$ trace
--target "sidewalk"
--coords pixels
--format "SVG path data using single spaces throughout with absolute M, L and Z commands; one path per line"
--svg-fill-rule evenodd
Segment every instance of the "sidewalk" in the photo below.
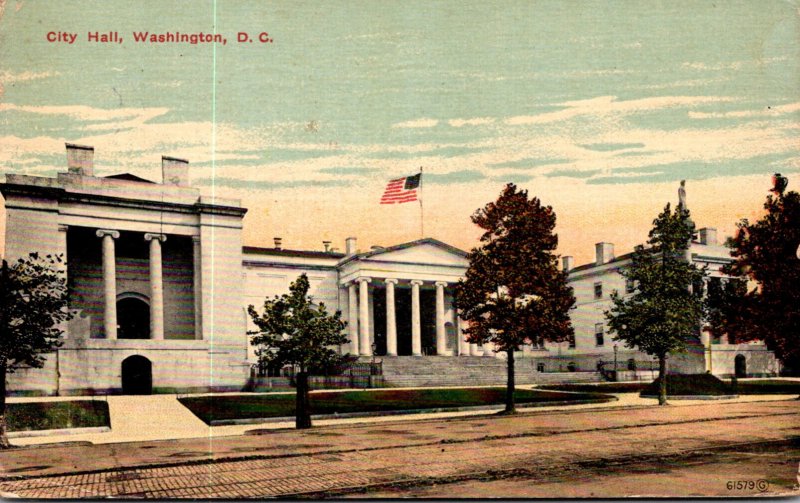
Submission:
M 180 403 L 174 394 L 143 396 L 110 396 L 99 399 L 108 401 L 111 424 L 111 431 L 99 433 L 58 434 L 10 439 L 13 446 L 27 446 L 69 442 L 88 442 L 94 444 L 218 437 L 243 435 L 250 431 L 278 430 L 294 428 L 294 421 L 269 422 L 257 424 L 215 426 L 211 427 L 205 424 Z M 497 405 L 496 409 L 430 413 L 423 413 L 319 420 L 313 421 L 316 426 L 382 423 L 425 420 L 486 415 L 503 409 L 503 405 Z M 557 411 L 655 406 L 658 400 L 638 397 L 638 393 L 615 394 L 617 401 L 604 403 L 531 407 L 517 407 L 521 411 Z M 734 399 L 714 400 L 724 404 L 794 399 L 797 395 L 745 395 Z M 45 401 L 84 400 L 90 397 L 19 397 L 7 399 L 9 403 L 22 402 Z M 677 400 L 670 402 L 673 406 L 709 405 L 709 400 Z

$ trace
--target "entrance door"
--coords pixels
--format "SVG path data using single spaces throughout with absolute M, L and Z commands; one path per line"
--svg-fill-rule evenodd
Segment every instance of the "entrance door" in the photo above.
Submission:
M 152 363 L 146 358 L 139 355 L 135 355 L 127 358 L 122 362 L 122 388 L 123 394 L 132 395 L 148 395 L 152 393 Z
M 746 363 L 746 359 L 744 355 L 739 354 L 735 358 L 735 374 L 737 378 L 742 377 L 747 377 Z

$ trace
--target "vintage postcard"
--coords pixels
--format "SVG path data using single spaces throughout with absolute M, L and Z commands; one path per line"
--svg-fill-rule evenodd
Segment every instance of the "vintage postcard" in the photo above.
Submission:
M 799 495 L 800 331 L 800 7 L 796 1 L 501 1 L 0 0 L 0 372 L 0 496 L 10 498 L 222 498 L 515 498 L 741 497 Z

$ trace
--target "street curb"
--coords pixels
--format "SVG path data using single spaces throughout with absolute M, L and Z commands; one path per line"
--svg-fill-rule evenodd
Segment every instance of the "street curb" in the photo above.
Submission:
M 739 395 L 667 395 L 667 400 L 717 400 L 736 399 L 740 397 Z M 660 397 L 657 395 L 640 395 L 641 398 L 657 399 Z
M 492 404 L 492 405 L 419 409 L 398 410 L 367 412 L 357 412 L 337 414 L 329 414 L 311 415 L 312 420 L 344 419 L 349 418 L 378 417 L 435 413 L 461 412 L 491 410 L 502 410 L 505 404 Z M 527 409 L 551 406 L 564 406 L 614 402 L 619 401 L 617 397 L 609 396 L 609 398 L 603 398 L 569 401 L 571 400 L 518 404 L 518 409 Z M 242 425 L 295 421 L 295 416 L 283 416 L 281 417 L 220 420 L 212 420 L 208 426 L 219 426 Z
M 69 435 L 90 434 L 111 432 L 111 428 L 107 426 L 102 426 L 100 427 L 68 428 L 64 429 L 29 430 L 8 432 L 6 436 L 10 439 L 21 438 L 40 437 L 56 435 Z

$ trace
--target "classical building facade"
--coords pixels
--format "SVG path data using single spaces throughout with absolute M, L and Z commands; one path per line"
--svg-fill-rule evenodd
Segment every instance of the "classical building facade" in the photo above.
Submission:
M 333 250 L 329 241 L 318 251 L 286 249 L 278 237 L 271 248 L 242 246 L 242 222 L 246 211 L 237 200 L 204 197 L 188 184 L 188 162 L 168 157 L 162 158 L 162 184 L 125 174 L 102 177 L 94 176 L 93 148 L 67 144 L 67 171 L 52 178 L 8 174 L 0 189 L 5 201 L 6 226 L 5 255 L 10 261 L 34 251 L 65 256 L 71 307 L 77 315 L 65 325 L 63 346 L 49 355 L 43 369 L 23 369 L 8 378 L 11 392 L 53 394 L 130 393 L 244 390 L 256 357 L 246 332 L 254 328 L 247 314 L 247 306 L 261 307 L 265 298 L 283 294 L 301 273 L 308 275 L 313 301 L 341 311 L 348 322 L 348 344 L 339 348 L 342 353 L 413 363 L 414 358 L 456 358 L 477 368 L 476 356 L 504 358 L 489 345 L 468 344 L 462 332 L 464 325 L 453 306 L 453 288 L 468 266 L 465 252 L 430 237 L 394 246 L 358 250 L 356 238 L 347 238 L 343 252 Z M 605 327 L 603 311 L 608 308 L 610 291 L 627 289 L 619 270 L 628 264 L 631 256 L 614 257 L 611 244 L 599 243 L 596 263 L 573 268 L 571 257 L 563 258 L 578 301 L 572 317 L 576 335 L 573 342 L 521 348 L 519 370 L 528 369 L 525 379 L 537 383 L 537 373 L 582 371 L 596 372 L 599 360 L 642 361 L 649 357 L 614 345 Z M 705 338 L 692 355 L 676 357 L 686 370 L 733 374 L 739 361 L 748 374 L 777 372 L 775 357 L 760 344 L 733 345 Z M 692 261 L 709 267 L 714 282 L 720 265 L 730 259 L 727 250 L 713 242 L 713 229 L 703 229 L 698 242 L 692 244 Z M 492 364 L 498 380 L 502 382 L 502 369 Z
M 242 263 L 241 233 L 244 210 L 236 200 L 209 199 L 188 185 L 188 166 L 185 161 L 164 157 L 162 163 L 164 183 L 158 184 L 127 174 L 105 177 L 94 177 L 93 148 L 67 145 L 68 171 L 54 178 L 8 175 L 0 188 L 5 201 L 6 225 L 5 255 L 10 261 L 34 251 L 44 254 L 60 254 L 66 257 L 70 306 L 77 314 L 65 327 L 64 344 L 48 357 L 44 369 L 23 370 L 10 376 L 9 389 L 42 393 L 147 392 L 151 390 L 240 389 L 249 365 L 243 327 L 239 277 Z

